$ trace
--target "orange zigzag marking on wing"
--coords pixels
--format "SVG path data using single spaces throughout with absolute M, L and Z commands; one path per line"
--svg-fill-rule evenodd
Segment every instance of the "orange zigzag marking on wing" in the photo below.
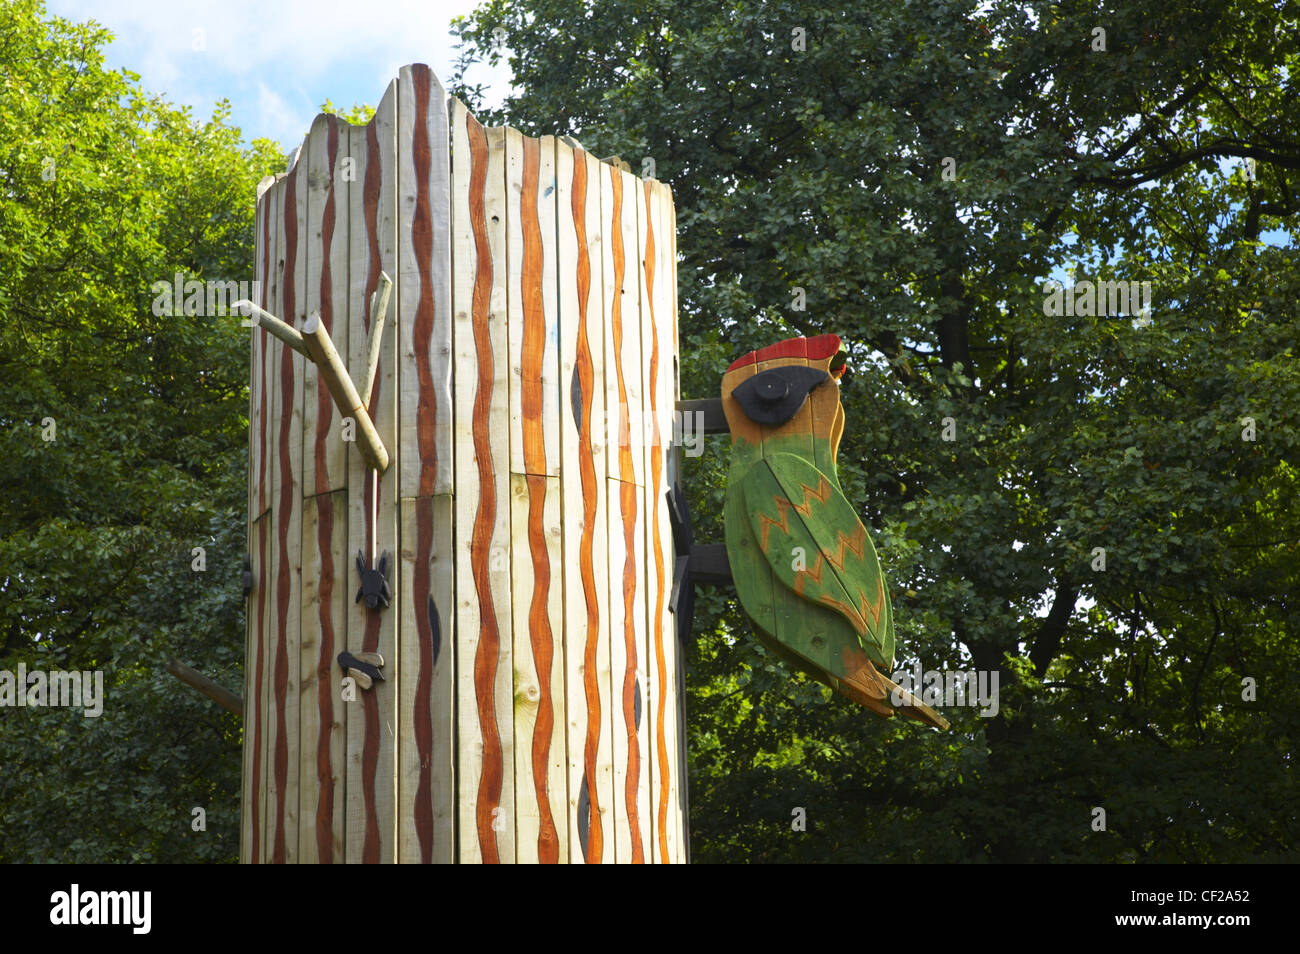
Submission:
M 857 607 L 836 599 L 832 596 L 824 593 L 816 598 L 816 602 L 826 605 L 838 611 L 850 621 L 861 636 L 868 633 L 867 619 L 870 618 L 873 627 L 878 629 L 884 606 L 883 580 L 877 576 L 877 592 L 875 602 L 869 602 L 865 593 L 861 593 Z M 823 578 L 823 562 L 832 563 L 820 553 L 812 567 L 796 572 L 794 591 L 801 596 L 805 596 L 805 579 L 810 579 L 820 586 Z
M 791 536 L 788 524 L 788 513 L 792 509 L 806 517 L 811 516 L 811 503 L 814 499 L 823 504 L 827 502 L 832 491 L 828 481 L 822 477 L 817 488 L 812 488 L 801 482 L 801 489 L 804 495 L 801 504 L 794 504 L 786 497 L 776 496 L 774 502 L 781 518 L 777 520 L 762 513 L 757 514 L 761 524 L 761 547 L 766 553 L 770 529 L 775 526 L 788 536 Z M 843 553 L 843 546 L 841 546 L 839 555 L 842 565 Z
M 830 484 L 823 475 L 816 490 L 801 481 L 800 487 L 804 495 L 802 503 L 794 506 L 795 510 L 805 516 L 811 516 L 811 502 L 813 498 L 824 505 L 829 499 L 832 492 Z
M 827 554 L 827 559 L 836 570 L 844 572 L 846 553 L 851 552 L 860 560 L 864 560 L 866 537 L 865 529 L 860 523 L 852 534 L 846 534 L 841 530 L 837 531 L 837 553 L 833 556 Z
M 788 514 L 791 508 L 789 501 L 781 497 L 775 497 L 775 503 L 780 514 L 779 521 L 761 512 L 757 515 L 761 523 L 761 535 L 760 548 L 765 554 L 768 549 L 769 531 L 773 526 L 777 527 L 788 536 L 791 536 L 788 524 Z

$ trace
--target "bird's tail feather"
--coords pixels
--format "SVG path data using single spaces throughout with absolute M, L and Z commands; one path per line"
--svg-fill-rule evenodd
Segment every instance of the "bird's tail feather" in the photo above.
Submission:
M 845 695 L 879 715 L 888 718 L 898 712 L 907 717 L 931 726 L 945 730 L 950 727 L 948 722 L 933 709 L 878 670 L 864 652 L 846 649 L 841 656 L 846 672 L 838 687 Z
M 898 711 L 906 717 L 943 730 L 949 730 L 950 724 L 938 712 L 924 703 L 909 691 L 897 685 L 887 676 L 880 674 L 880 678 L 889 689 L 891 702 L 895 699 L 899 700 Z

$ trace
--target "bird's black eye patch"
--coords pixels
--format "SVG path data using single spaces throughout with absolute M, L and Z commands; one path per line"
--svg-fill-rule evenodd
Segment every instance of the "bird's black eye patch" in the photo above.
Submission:
M 745 414 L 754 422 L 771 426 L 778 426 L 792 419 L 800 410 L 812 389 L 830 379 L 828 374 L 820 369 L 797 365 L 790 365 L 770 369 L 747 379 L 734 389 L 732 394 Z

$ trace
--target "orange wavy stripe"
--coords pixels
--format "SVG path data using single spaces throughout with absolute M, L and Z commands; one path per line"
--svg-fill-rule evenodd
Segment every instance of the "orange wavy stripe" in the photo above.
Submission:
M 596 781 L 596 765 L 601 725 L 601 709 L 597 673 L 597 659 L 600 617 L 593 561 L 596 506 L 598 491 L 593 454 L 591 428 L 594 368 L 587 330 L 588 297 L 590 293 L 591 271 L 585 228 L 587 180 L 586 154 L 575 151 L 572 196 L 572 210 L 578 249 L 577 273 L 578 317 L 576 366 L 582 393 L 581 418 L 579 425 L 579 467 L 583 498 L 583 527 L 580 540 L 579 565 L 587 614 L 583 680 L 587 717 L 584 751 L 584 776 L 590 808 L 585 860 L 598 864 L 603 854 L 603 833 Z
M 470 151 L 470 219 L 475 244 L 476 270 L 471 306 L 478 375 L 472 423 L 472 431 L 479 478 L 479 503 L 472 531 L 470 553 L 473 580 L 480 608 L 480 630 L 474 665 L 474 681 L 478 716 L 483 742 L 483 759 L 475 809 L 476 824 L 482 861 L 486 863 L 500 862 L 493 825 L 493 810 L 499 806 L 503 782 L 502 748 L 496 719 L 494 692 L 500 638 L 488 572 L 490 547 L 496 507 L 493 459 L 488 423 L 493 385 L 493 355 L 488 321 L 492 278 L 492 268 L 485 224 L 486 135 L 482 126 L 467 113 L 466 121 Z

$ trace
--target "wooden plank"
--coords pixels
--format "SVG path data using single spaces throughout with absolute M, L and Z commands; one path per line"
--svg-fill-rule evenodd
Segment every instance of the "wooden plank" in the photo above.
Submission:
M 561 410 L 562 529 L 564 564 L 564 627 L 567 717 L 569 858 L 573 862 L 612 862 L 612 840 L 609 835 L 613 794 L 608 620 L 606 468 L 604 458 L 604 357 L 599 172 L 597 159 L 562 142 L 556 148 L 557 258 L 574 265 L 558 272 L 558 307 L 561 341 L 560 380 L 569 404 Z
M 608 332 L 606 342 L 607 400 L 613 400 L 618 421 L 615 436 L 616 478 L 610 481 L 609 521 L 611 662 L 615 703 L 614 756 L 615 862 L 642 863 L 645 859 L 646 819 L 642 801 L 642 781 L 646 776 L 646 751 L 641 730 L 644 713 L 644 685 L 641 676 L 645 637 L 643 562 L 644 509 L 639 498 L 638 476 L 645 468 L 634 449 L 641 406 L 640 329 L 635 194 L 629 195 L 624 174 L 605 163 L 600 170 L 609 183 L 610 204 L 604 202 L 605 188 L 602 182 L 602 210 L 609 232 L 608 271 L 604 279 Z
M 689 862 L 689 800 L 687 767 L 685 665 L 681 647 L 674 641 L 675 666 L 677 694 L 676 714 L 677 722 L 677 744 L 676 757 L 678 782 L 675 805 L 681 836 L 677 846 L 677 861 L 684 864 Z M 671 314 L 673 365 L 671 388 L 676 404 L 681 402 L 680 372 L 681 366 L 679 316 L 677 305 L 677 253 L 675 223 L 675 212 L 671 190 L 666 184 L 661 184 L 665 214 L 664 235 L 670 240 L 667 246 L 668 269 L 665 274 L 667 280 Z M 669 462 L 673 465 L 670 478 L 670 486 L 681 472 L 682 447 L 675 447 Z
M 679 449 L 673 442 L 673 427 L 677 398 L 676 314 L 674 308 L 675 263 L 672 257 L 672 208 L 670 193 L 660 182 L 653 184 L 651 207 L 656 243 L 654 290 L 656 325 L 659 333 L 660 373 L 657 396 L 658 421 L 663 441 L 663 479 L 658 488 L 660 535 L 668 577 L 664 585 L 670 590 L 674 551 L 674 544 L 667 500 L 668 491 L 678 479 Z M 667 796 L 663 814 L 666 829 L 667 855 L 663 860 L 681 863 L 682 817 L 679 810 L 681 777 L 679 734 L 680 684 L 678 674 L 678 644 L 676 621 L 666 610 L 661 619 L 662 648 L 664 655 L 663 674 L 661 678 L 663 743 L 666 750 L 665 771 L 668 777 L 661 785 Z
M 306 497 L 303 508 L 302 663 L 300 770 L 300 798 L 299 863 L 335 863 L 344 861 L 344 830 L 346 711 L 341 689 L 342 672 L 335 659 L 344 646 L 350 597 L 348 563 L 344 558 L 347 546 L 347 489 Z
M 284 349 L 282 343 L 269 337 L 263 337 L 263 354 L 265 397 L 263 403 L 262 502 L 266 509 L 266 539 L 264 547 L 263 612 L 260 658 L 261 668 L 260 711 L 260 787 L 261 797 L 258 863 L 268 863 L 271 857 L 274 816 L 272 745 L 274 741 L 275 720 L 273 682 L 275 637 L 276 533 L 278 518 L 274 504 L 280 461 L 275 451 L 276 429 L 282 397 L 279 381 L 279 368 Z M 287 175 L 280 178 L 267 194 L 267 200 L 272 203 L 272 221 L 271 283 L 267 309 L 283 315 L 286 285 L 285 262 L 285 196 L 291 180 Z
M 249 439 L 248 467 L 249 474 L 247 555 L 255 586 L 246 596 L 245 617 L 246 621 L 244 683 L 245 710 L 242 726 L 241 807 L 240 859 L 244 864 L 253 863 L 257 808 L 260 804 L 260 767 L 255 771 L 254 753 L 260 756 L 260 740 L 254 741 L 255 725 L 259 722 L 260 683 L 257 679 L 260 613 L 263 590 L 256 585 L 262 566 L 262 557 L 259 544 L 260 486 L 258 466 L 261 459 L 262 381 L 263 333 L 255 327 L 250 332 Z M 257 304 L 264 306 L 270 257 L 269 222 L 268 206 L 258 198 L 255 216 L 255 278 L 261 289 Z
M 303 493 L 300 672 L 299 771 L 299 862 L 330 863 L 342 859 L 342 778 L 344 742 L 338 668 L 334 660 L 344 641 L 346 622 L 346 494 L 347 447 L 341 436 L 341 418 L 313 361 L 303 361 Z M 348 184 L 339 173 L 348 135 L 337 118 L 319 115 L 303 149 L 307 166 L 307 242 L 304 250 L 309 276 L 305 291 L 305 314 L 320 313 L 322 326 L 347 350 Z
M 348 712 L 346 858 L 349 863 L 388 863 L 395 859 L 396 807 L 396 704 L 400 696 L 400 668 L 394 665 L 398 606 L 372 611 L 364 602 L 348 604 L 348 649 L 352 652 L 377 652 L 385 659 L 384 680 L 368 691 L 358 690 L 358 708 Z M 368 306 L 379 285 L 381 271 L 396 274 L 396 134 L 397 84 L 395 80 L 387 89 L 370 123 L 350 131 L 350 152 L 356 160 L 357 180 L 349 195 L 351 217 L 348 366 L 353 369 L 364 367 L 371 317 Z M 377 480 L 358 453 L 349 453 L 348 469 L 349 506 L 348 549 L 350 562 L 360 550 L 370 566 L 377 566 L 381 555 L 388 552 L 390 582 L 396 579 L 397 479 L 390 468 L 388 480 Z M 396 447 L 396 359 L 397 322 L 390 320 L 385 326 L 377 376 L 371 395 L 363 395 L 385 448 Z
M 277 468 L 273 485 L 275 569 L 274 655 L 272 677 L 275 712 L 272 783 L 274 799 L 274 824 L 271 843 L 272 863 L 296 863 L 298 846 L 299 709 L 301 600 L 303 458 L 302 454 L 303 356 L 281 345 L 274 377 L 278 395 L 275 422 Z M 286 321 L 299 327 L 306 316 L 308 273 L 308 162 L 302 157 L 287 177 L 283 208 L 285 237 L 282 315 Z
M 532 403 L 540 405 L 542 447 L 538 463 L 548 476 L 543 482 L 535 479 L 529 462 L 530 518 L 536 524 L 537 494 L 541 494 L 541 522 L 545 548 L 536 547 L 536 534 L 530 531 L 530 545 L 536 562 L 547 561 L 549 582 L 545 602 L 538 601 L 536 618 L 547 617 L 545 628 L 531 627 L 534 667 L 539 683 L 538 717 L 532 743 L 535 778 L 542 767 L 551 823 L 555 828 L 556 848 L 551 857 L 558 862 L 568 862 L 570 851 L 566 819 L 568 798 L 566 723 L 564 616 L 564 570 L 561 515 L 562 497 L 560 470 L 561 451 L 560 422 L 565 404 L 560 365 L 560 319 L 558 304 L 556 138 L 544 135 L 537 142 L 537 173 L 526 203 L 536 210 L 537 241 L 543 251 L 540 263 L 540 288 L 530 292 L 529 302 L 540 293 L 543 331 L 542 361 L 539 369 L 540 393 Z M 532 256 L 525 264 L 525 275 L 533 275 Z M 526 316 L 535 309 L 531 304 L 525 307 Z M 549 654 L 549 668 L 542 655 Z M 532 167 L 526 160 L 525 172 Z
M 651 342 L 647 327 L 649 320 L 645 271 L 642 263 L 647 243 L 646 229 L 648 225 L 640 179 L 626 171 L 621 172 L 624 201 L 623 234 L 626 262 L 624 285 L 624 346 L 627 352 L 624 373 L 628 386 L 629 441 L 636 489 L 636 528 L 633 536 L 637 584 L 632 603 L 636 646 L 634 673 L 636 694 L 633 711 L 639 753 L 636 784 L 637 817 L 643 840 L 641 862 L 653 862 L 655 813 L 651 796 L 654 759 L 652 736 L 656 689 L 649 621 L 655 586 L 654 564 L 649 545 L 650 522 L 653 512 L 648 493 L 651 482 L 647 456 L 648 425 L 651 421 L 649 383 Z
M 460 374 L 454 396 L 456 419 L 462 423 L 455 430 L 456 501 L 457 627 L 457 660 L 474 674 L 458 681 L 458 840 L 460 861 L 494 863 L 514 860 L 514 796 L 512 735 L 509 522 L 509 420 L 508 333 L 505 306 L 505 132 L 484 129 L 457 99 L 452 101 L 452 180 L 454 349 Z
M 402 672 L 398 758 L 398 859 L 404 862 L 451 862 L 454 855 L 454 651 L 442 652 L 454 631 L 451 615 L 454 605 L 452 534 L 451 352 L 452 340 L 449 228 L 450 176 L 446 93 L 428 66 L 403 67 L 398 80 L 398 163 L 397 294 L 399 421 L 397 464 L 401 511 L 399 664 Z
M 542 142 L 507 129 L 506 134 L 506 205 L 508 277 L 507 312 L 510 318 L 511 372 L 511 507 L 516 815 L 516 861 L 530 863 L 556 863 L 567 848 L 567 827 L 564 823 L 567 789 L 564 761 L 562 566 L 559 530 L 559 478 L 546 476 L 553 469 L 558 471 L 558 329 L 554 295 L 554 138 Z M 548 180 L 544 199 L 541 184 L 544 173 Z
M 664 306 L 662 217 L 659 213 L 655 182 L 638 182 L 642 334 L 647 404 L 645 453 L 646 459 L 646 483 L 645 487 L 647 567 L 647 656 L 651 678 L 647 679 L 651 718 L 651 790 L 653 839 L 652 858 L 661 864 L 673 861 L 670 812 L 672 773 L 668 701 L 673 695 L 673 677 L 668 668 L 670 644 L 675 642 L 666 605 L 673 557 L 671 531 L 665 499 L 667 488 L 665 459 L 671 440 L 671 401 L 665 384 L 671 371 L 671 352 L 660 344 L 669 338 L 659 327 L 670 319 Z

